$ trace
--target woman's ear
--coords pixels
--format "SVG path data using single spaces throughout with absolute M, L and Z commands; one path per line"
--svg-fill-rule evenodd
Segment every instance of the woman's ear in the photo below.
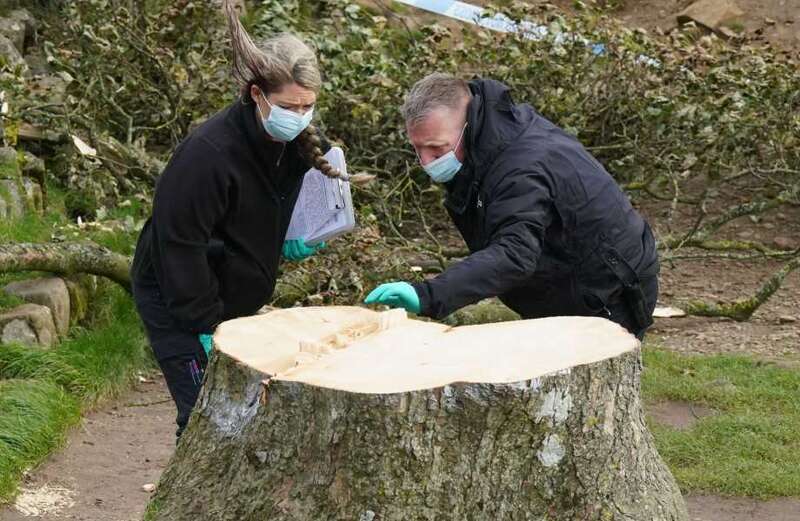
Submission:
M 262 119 L 266 119 L 269 115 L 271 110 L 270 106 L 264 101 L 264 94 L 260 88 L 256 85 L 252 85 L 250 88 L 250 94 L 251 98 L 255 104 L 259 115 Z
M 252 84 L 250 88 L 250 96 L 252 100 L 257 101 L 260 96 L 261 90 L 256 84 Z

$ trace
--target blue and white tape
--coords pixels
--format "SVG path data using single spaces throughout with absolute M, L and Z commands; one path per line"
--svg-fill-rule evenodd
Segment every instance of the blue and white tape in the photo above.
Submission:
M 528 21 L 518 22 L 499 12 L 489 17 L 485 8 L 456 0 L 396 0 L 397 2 L 467 23 L 474 24 L 495 31 L 507 33 L 519 33 L 525 38 L 533 40 L 540 40 L 545 38 L 549 32 L 546 26 Z M 601 55 L 607 51 L 604 43 L 592 42 L 580 37 L 578 41 L 582 41 L 591 48 L 594 54 Z M 658 60 L 645 56 L 640 56 L 637 61 L 653 66 L 659 65 Z M 556 37 L 556 43 L 560 43 L 565 39 L 565 35 L 559 34 Z

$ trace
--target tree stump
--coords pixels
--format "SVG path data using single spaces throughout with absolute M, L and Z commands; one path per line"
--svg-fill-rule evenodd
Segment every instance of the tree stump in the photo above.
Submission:
M 215 350 L 196 409 L 148 509 L 147 520 L 357 520 L 688 520 L 678 486 L 659 456 L 645 424 L 640 399 L 641 360 L 638 341 L 618 325 L 600 318 L 560 317 L 451 328 L 441 324 L 408 319 L 402 309 L 382 313 L 356 307 L 290 308 L 222 323 L 214 336 Z

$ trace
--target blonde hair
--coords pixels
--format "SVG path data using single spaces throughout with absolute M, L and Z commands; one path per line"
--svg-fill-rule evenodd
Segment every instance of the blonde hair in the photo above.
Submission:
M 292 34 L 282 33 L 270 37 L 256 45 L 241 23 L 237 11 L 234 0 L 223 0 L 223 6 L 228 22 L 232 45 L 232 74 L 241 86 L 243 97 L 248 95 L 253 84 L 259 86 L 266 94 L 279 91 L 287 84 L 296 83 L 302 87 L 318 93 L 321 87 L 321 76 L 316 55 L 308 45 Z M 321 139 L 316 128 L 310 124 L 297 138 L 300 151 L 312 165 L 328 177 L 337 177 L 355 182 L 369 181 L 363 177 L 348 176 L 332 166 L 324 157 L 321 147 Z

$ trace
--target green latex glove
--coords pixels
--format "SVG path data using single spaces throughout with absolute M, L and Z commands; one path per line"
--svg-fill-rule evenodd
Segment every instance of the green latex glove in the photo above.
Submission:
M 203 347 L 205 352 L 208 359 L 210 359 L 211 353 L 213 349 L 213 338 L 211 334 L 199 334 L 198 336 L 199 340 Z
M 366 304 L 384 304 L 393 307 L 401 307 L 417 315 L 420 311 L 420 301 L 416 291 L 409 283 L 403 282 L 392 282 L 383 284 L 374 289 L 367 297 L 364 302 Z
M 323 242 L 313 246 L 306 245 L 304 240 L 300 239 L 292 239 L 284 241 L 282 252 L 283 257 L 291 261 L 300 261 L 305 259 L 316 253 L 322 249 L 327 245 Z

